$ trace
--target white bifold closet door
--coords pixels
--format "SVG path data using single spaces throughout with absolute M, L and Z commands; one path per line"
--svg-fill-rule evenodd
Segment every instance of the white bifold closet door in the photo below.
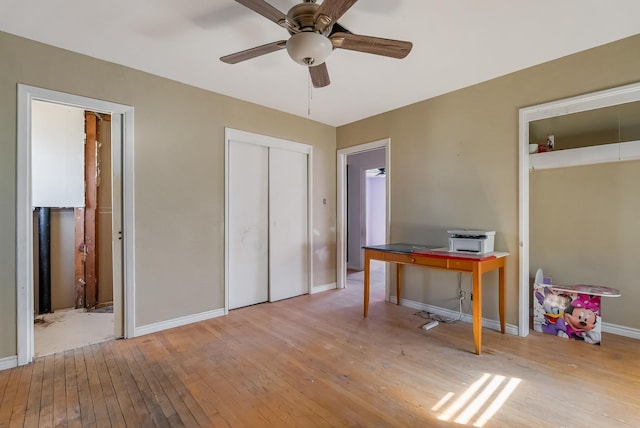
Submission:
M 229 309 L 270 301 L 274 301 L 305 294 L 309 291 L 308 157 L 307 153 L 231 140 L 228 147 L 228 273 Z
M 308 293 L 308 247 L 307 154 L 274 148 L 269 148 L 269 216 L 270 220 L 269 235 L 270 249 L 269 253 L 270 259 L 269 268 L 270 302 Z
M 228 248 L 229 268 L 228 272 L 229 288 L 229 308 L 232 309 L 268 301 L 268 290 L 267 281 L 269 273 L 268 263 L 269 253 L 268 204 L 268 147 L 234 141 L 229 147 L 228 196 L 228 231 L 229 237 Z

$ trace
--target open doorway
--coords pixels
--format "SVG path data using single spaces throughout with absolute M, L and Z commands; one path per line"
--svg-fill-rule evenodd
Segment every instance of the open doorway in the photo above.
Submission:
M 369 151 L 347 155 L 347 268 L 354 270 L 364 270 L 362 246 L 367 245 L 378 245 L 386 243 L 385 225 L 386 221 L 386 183 L 385 148 L 381 148 Z
M 386 243 L 386 167 L 380 167 L 366 170 L 366 184 L 365 188 L 366 212 L 365 242 L 367 246 L 376 245 L 381 245 Z
M 111 220 L 96 226 L 104 241 L 111 243 L 111 249 L 103 251 L 103 256 L 111 255 L 111 261 L 102 263 L 108 266 L 102 273 L 106 275 L 111 274 L 112 287 L 106 287 L 91 307 L 108 313 L 109 299 L 113 304 L 111 337 L 133 337 L 135 324 L 134 314 L 133 263 L 133 202 L 132 198 L 133 120 L 133 107 L 18 84 L 17 209 L 17 247 L 16 251 L 17 279 L 17 347 L 18 365 L 30 363 L 35 355 L 35 334 L 34 323 L 41 302 L 36 302 L 36 284 L 40 285 L 41 278 L 36 278 L 35 268 L 40 266 L 39 253 L 40 242 L 36 243 L 37 232 L 34 207 L 43 206 L 56 207 L 57 224 L 51 232 L 59 234 L 58 240 L 66 241 L 72 235 L 72 254 L 77 248 L 75 241 L 76 217 L 75 207 L 82 205 L 74 202 L 36 202 L 32 184 L 35 167 L 32 163 L 33 157 L 37 157 L 37 149 L 33 146 L 34 134 L 33 123 L 34 103 L 41 102 L 80 109 L 84 120 L 85 111 L 99 123 L 102 117 L 103 137 L 110 130 L 111 150 L 104 156 L 102 167 L 110 169 L 110 190 L 105 190 L 111 203 Z M 57 170 L 45 177 L 57 175 L 68 166 L 50 162 Z M 77 301 L 75 276 L 72 283 L 71 300 Z M 82 293 L 82 308 L 86 306 L 86 293 Z M 70 236 L 64 229 L 74 229 Z M 84 161 L 80 167 L 84 176 Z M 71 269 L 75 275 L 75 262 Z M 71 343 L 70 347 L 83 346 Z M 80 192 L 84 199 L 84 187 Z M 110 123 L 106 119 L 109 114 L 111 119 Z M 83 141 L 85 131 L 81 129 Z M 107 231 L 101 233 L 101 227 Z M 112 297 L 108 292 L 111 288 Z
M 112 237 L 111 168 L 111 116 L 71 106 L 35 100 L 32 103 L 31 142 L 32 154 L 31 177 L 34 220 L 34 344 L 35 356 L 42 356 L 114 338 Z
M 362 246 L 384 244 L 388 242 L 389 236 L 389 139 L 378 141 L 344 149 L 338 151 L 338 217 L 337 282 L 338 288 L 343 288 L 348 280 L 352 282 L 362 276 L 364 265 Z M 372 267 L 372 284 L 377 283 L 383 284 L 385 299 L 389 298 L 388 276 L 385 263 Z

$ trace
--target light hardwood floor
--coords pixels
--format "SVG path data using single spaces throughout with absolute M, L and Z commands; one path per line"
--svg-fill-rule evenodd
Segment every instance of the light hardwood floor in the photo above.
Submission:
M 475 426 L 500 427 L 640 427 L 640 341 L 606 334 L 600 347 L 533 332 L 527 339 L 484 330 L 482 356 L 474 355 L 471 324 L 442 324 L 428 332 L 418 328 L 424 323 L 415 310 L 383 302 L 383 289 L 375 286 L 368 318 L 362 318 L 362 286 L 358 280 L 349 282 L 348 288 L 235 310 L 227 316 L 133 339 L 107 342 L 36 359 L 33 364 L 0 372 L 0 426 L 58 426 L 315 427 L 400 427 Z M 495 404 L 500 397 L 505 398 L 501 405 Z

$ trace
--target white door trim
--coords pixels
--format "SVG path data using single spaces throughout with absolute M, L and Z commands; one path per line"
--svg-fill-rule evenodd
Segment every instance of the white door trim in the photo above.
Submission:
M 31 181 L 31 106 L 33 100 L 37 100 L 72 106 L 121 117 L 112 122 L 112 144 L 122 151 L 123 173 L 122 216 L 124 248 L 124 267 L 123 271 L 124 289 L 124 307 L 125 337 L 133 337 L 135 323 L 134 280 L 134 240 L 133 227 L 134 223 L 133 184 L 133 107 L 84 97 L 26 85 L 18 84 L 17 159 L 16 252 L 17 332 L 17 349 L 18 365 L 28 364 L 34 357 L 34 320 L 33 235 Z
M 607 107 L 620 104 L 640 101 L 640 83 L 635 83 L 619 87 L 554 101 L 538 105 L 523 108 L 519 110 L 519 266 L 519 316 L 518 335 L 525 338 L 529 333 L 530 309 L 530 282 L 529 263 L 530 251 L 529 232 L 530 220 L 529 216 L 530 204 L 530 182 L 529 177 L 531 166 L 529 150 L 529 124 L 533 121 Z M 606 160 L 595 157 L 582 163 L 583 165 L 599 163 Z M 607 154 L 601 150 L 595 154 Z
M 337 224 L 336 251 L 337 289 L 344 288 L 346 281 L 346 274 L 347 234 L 346 230 L 347 224 L 347 182 L 346 178 L 347 156 L 358 153 L 384 148 L 385 152 L 386 184 L 386 232 L 385 230 L 386 241 L 388 244 L 390 237 L 390 224 L 391 174 L 391 143 L 390 138 L 386 138 L 380 140 L 346 148 L 337 151 Z M 390 295 L 388 275 L 385 280 L 385 297 L 388 301 Z
M 229 146 L 232 140 L 269 147 L 273 147 L 308 154 L 308 166 L 307 170 L 308 178 L 307 202 L 308 224 L 308 274 L 309 294 L 313 293 L 313 212 L 312 207 L 313 195 L 312 191 L 313 187 L 313 146 L 282 139 L 225 127 L 225 203 L 224 270 L 225 303 L 224 314 L 227 315 L 229 311 L 229 243 L 230 239 L 229 232 Z

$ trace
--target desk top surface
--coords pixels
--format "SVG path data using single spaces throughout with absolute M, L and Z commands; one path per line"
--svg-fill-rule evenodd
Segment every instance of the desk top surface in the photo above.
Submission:
M 419 256 L 468 259 L 477 260 L 484 260 L 503 257 L 507 256 L 510 253 L 502 252 L 480 253 L 453 251 L 451 251 L 447 248 L 431 246 L 403 243 L 394 243 L 392 244 L 388 244 L 362 247 L 363 249 L 367 249 L 400 254 L 410 254 Z
M 370 246 L 365 246 L 361 248 L 395 253 L 406 254 L 410 254 L 417 251 L 427 251 L 434 250 L 438 247 L 432 246 L 428 246 L 411 244 L 403 243 L 392 243 L 394 244 L 389 244 Z

